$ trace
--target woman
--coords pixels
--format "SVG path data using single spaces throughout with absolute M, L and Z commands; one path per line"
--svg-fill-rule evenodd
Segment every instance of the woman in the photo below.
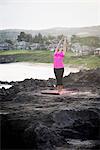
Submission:
M 63 82 L 62 82 L 64 70 L 64 65 L 63 60 L 65 55 L 66 49 L 66 38 L 64 38 L 63 47 L 63 48 L 64 49 L 60 48 L 61 43 L 63 39 L 63 38 L 62 38 L 57 46 L 57 47 L 54 54 L 54 72 L 56 79 L 57 85 L 56 85 L 58 92 L 61 92 L 63 88 Z

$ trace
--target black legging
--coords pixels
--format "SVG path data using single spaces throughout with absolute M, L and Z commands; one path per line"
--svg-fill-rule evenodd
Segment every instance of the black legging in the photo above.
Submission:
M 62 79 L 63 79 L 64 68 L 54 68 L 54 73 L 57 81 L 57 85 L 63 85 Z

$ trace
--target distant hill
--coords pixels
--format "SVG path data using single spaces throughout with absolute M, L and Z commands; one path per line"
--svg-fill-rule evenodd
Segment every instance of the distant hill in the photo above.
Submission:
M 77 35 L 82 37 L 85 36 L 96 36 L 100 37 L 100 26 L 93 26 L 89 27 L 83 27 L 77 28 L 79 27 L 75 28 L 59 27 L 47 29 L 39 30 L 33 30 L 17 29 L 10 29 L 0 30 L 0 41 L 3 41 L 1 40 L 7 39 L 16 40 L 18 35 L 19 35 L 20 32 L 24 31 L 25 33 L 29 33 L 33 35 L 31 36 L 37 35 L 35 34 L 41 33 L 43 35 L 53 35 L 55 36 L 63 34 L 69 37 L 73 35 Z

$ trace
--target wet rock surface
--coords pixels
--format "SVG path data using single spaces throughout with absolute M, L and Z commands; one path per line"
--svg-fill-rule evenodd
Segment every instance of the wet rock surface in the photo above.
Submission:
M 0 113 L 1 119 L 1 145 L 2 149 L 22 149 L 45 150 L 76 150 L 83 149 L 81 150 L 90 149 L 88 150 L 95 149 L 100 149 L 100 70 L 99 68 L 95 70 L 87 70 L 89 71 L 84 70 L 77 73 L 71 73 L 68 77 L 64 77 L 64 87 L 67 89 L 75 90 L 75 92 L 64 94 L 66 95 L 49 95 L 41 94 L 42 90 L 50 89 L 54 89 L 54 85 L 57 82 L 53 79 L 44 80 L 30 79 L 25 79 L 24 81 L 16 82 L 9 82 L 11 83 L 4 82 L 7 84 L 11 84 L 12 86 L 11 88 L 7 89 L 4 88 L 0 89 L 0 97 L 1 109 Z

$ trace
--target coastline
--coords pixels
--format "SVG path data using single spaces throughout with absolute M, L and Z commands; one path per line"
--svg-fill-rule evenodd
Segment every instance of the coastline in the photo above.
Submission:
M 72 73 L 64 78 L 64 88 L 73 90 L 72 94 L 71 92 L 67 93 L 67 95 L 45 95 L 41 94 L 41 90 L 47 90 L 54 89 L 53 84 L 55 84 L 55 79 L 42 80 L 34 79 L 25 79 L 24 81 L 12 82 L 11 81 L 12 87 L 8 89 L 4 88 L 0 89 L 0 96 L 1 110 L 0 114 L 1 118 L 1 130 L 2 148 L 7 149 L 25 149 L 42 150 L 46 149 L 53 150 L 76 149 L 74 150 L 81 149 L 98 149 L 100 146 L 99 138 L 100 136 L 100 106 L 99 108 L 100 102 L 100 68 L 99 68 L 95 70 L 86 70 L 75 73 Z
M 21 81 L 27 78 L 42 79 L 46 79 L 46 80 L 50 78 L 55 78 L 53 70 L 53 64 L 51 63 L 40 63 L 20 62 L 16 62 L 14 63 L 10 63 L 0 64 L 0 68 L 1 72 L 0 77 L 1 81 Z M 64 72 L 64 76 L 66 76 L 72 72 L 74 73 L 80 71 L 80 69 L 78 68 L 70 67 L 67 65 L 65 65 Z

